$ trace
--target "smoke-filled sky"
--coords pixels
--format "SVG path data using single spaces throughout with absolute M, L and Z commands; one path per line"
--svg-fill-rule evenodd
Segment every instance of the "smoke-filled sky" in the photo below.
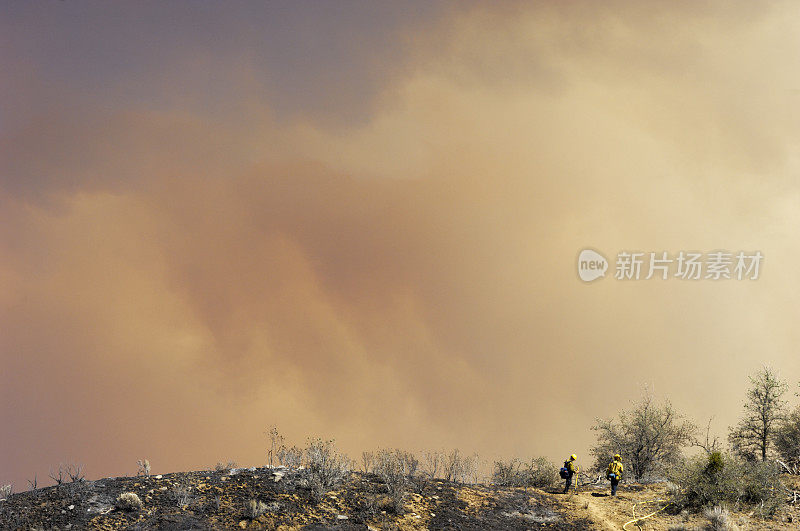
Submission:
M 314 435 L 332 438 L 353 457 L 380 445 L 415 450 L 458 447 L 488 460 L 498 457 L 545 455 L 557 461 L 576 451 L 587 465 L 594 418 L 614 415 L 648 388 L 702 425 L 712 416 L 719 435 L 738 418 L 748 375 L 768 363 L 795 387 L 800 377 L 800 279 L 800 6 L 795 2 L 466 3 L 396 2 L 40 2 L 4 2 L 0 14 L 0 479 L 21 489 L 36 474 L 43 485 L 49 468 L 63 461 L 81 461 L 92 478 L 135 473 L 136 458 L 149 458 L 155 473 L 202 468 L 230 459 L 249 466 L 265 462 L 265 429 L 275 423 L 294 444 Z M 613 263 L 618 251 L 718 250 L 763 252 L 758 281 L 614 280 Z M 587 284 L 576 276 L 576 255 L 589 246 L 612 261 L 606 278 Z

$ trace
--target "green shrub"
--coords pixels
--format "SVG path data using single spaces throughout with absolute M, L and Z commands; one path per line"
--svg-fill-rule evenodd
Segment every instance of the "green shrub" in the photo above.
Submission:
M 678 487 L 674 489 L 672 502 L 678 507 L 696 509 L 727 505 L 734 506 L 740 505 L 753 506 L 763 516 L 770 516 L 784 503 L 783 488 L 780 482 L 779 472 L 774 464 L 766 462 L 745 462 L 717 452 L 689 460 L 675 470 L 670 479 Z

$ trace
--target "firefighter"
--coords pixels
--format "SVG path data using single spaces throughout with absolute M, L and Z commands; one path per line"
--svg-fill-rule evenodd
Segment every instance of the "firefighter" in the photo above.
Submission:
M 561 475 L 564 480 L 565 478 L 565 484 L 564 493 L 566 494 L 569 490 L 572 483 L 573 476 L 577 474 L 579 470 L 578 465 L 574 462 L 578 459 L 576 454 L 572 454 L 569 459 L 564 462 L 564 466 L 561 470 Z
M 620 454 L 615 454 L 607 469 L 607 479 L 609 479 L 611 483 L 611 495 L 616 496 L 617 487 L 624 471 L 624 467 L 622 463 Z

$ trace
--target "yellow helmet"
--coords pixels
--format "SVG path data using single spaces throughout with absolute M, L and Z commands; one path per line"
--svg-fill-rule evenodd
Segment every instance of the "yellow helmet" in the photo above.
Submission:
M 577 459 L 577 455 L 576 454 L 572 454 L 570 457 L 571 460 L 575 460 Z
M 621 455 L 619 454 L 615 454 L 614 457 L 614 459 L 619 460 L 621 459 Z

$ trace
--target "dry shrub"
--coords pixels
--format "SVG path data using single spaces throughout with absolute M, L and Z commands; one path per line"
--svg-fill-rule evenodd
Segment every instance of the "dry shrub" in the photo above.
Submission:
M 246 513 L 249 519 L 256 519 L 262 515 L 268 510 L 269 506 L 265 503 L 254 499 L 250 499 L 247 503 Z
M 118 496 L 115 502 L 115 507 L 119 510 L 131 512 L 129 511 L 141 510 L 143 503 L 137 494 L 132 492 L 124 492 Z
M 501 486 L 546 488 L 550 486 L 556 481 L 557 473 L 557 467 L 545 457 L 537 457 L 524 464 L 519 459 L 513 459 L 509 461 L 496 461 L 492 478 L 494 484 Z

